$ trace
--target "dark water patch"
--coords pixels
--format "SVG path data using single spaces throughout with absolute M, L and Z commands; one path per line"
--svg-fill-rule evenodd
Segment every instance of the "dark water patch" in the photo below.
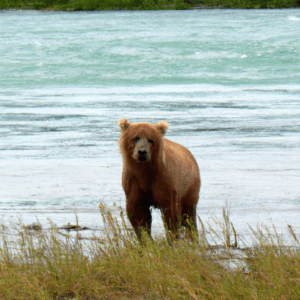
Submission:
M 26 101 L 24 102 L 16 101 L 18 102 L 12 101 L 11 101 L 2 103 L 1 104 L 2 107 L 7 109 L 12 108 L 12 109 L 29 108 L 51 108 L 56 107 L 54 108 L 63 107 L 67 107 L 69 106 L 65 103 L 54 103 L 52 102 L 46 103 L 38 101 L 36 102 L 30 102 Z
M 266 106 L 264 107 L 261 105 L 257 106 L 259 105 L 240 105 L 227 102 L 223 102 L 225 103 L 206 103 L 205 108 L 212 108 L 229 109 L 258 109 L 267 108 Z
M 76 142 L 74 141 L 81 140 L 78 138 L 74 139 L 70 138 L 68 139 L 60 140 L 57 142 L 50 145 L 52 149 L 53 148 L 66 148 L 83 147 L 95 147 L 99 146 L 100 141 L 97 145 L 97 143 L 92 143 Z M 70 142 L 73 141 L 75 142 Z
M 4 146 L 6 147 L 0 146 L 0 151 L 30 151 L 35 150 L 44 151 L 50 148 L 49 147 L 49 146 L 30 145 L 29 145 L 15 145 L 11 146 Z M 25 153 L 24 154 L 25 156 Z
M 237 146 L 242 149 L 253 149 L 251 150 L 258 149 L 269 150 L 273 151 L 275 149 L 279 150 L 280 149 L 286 149 L 286 151 L 293 149 L 296 149 L 300 147 L 300 141 L 290 142 L 286 142 L 286 140 L 281 141 L 283 142 L 278 142 L 274 140 L 266 141 L 260 141 L 258 137 L 258 139 L 254 141 L 246 141 L 244 140 L 240 142 L 235 141 L 233 142 L 228 143 L 228 145 L 233 146 Z M 235 151 L 234 147 L 232 150 Z
M 85 123 L 76 123 L 69 126 L 48 127 L 32 127 L 32 132 L 38 132 L 36 133 L 43 132 L 50 132 L 48 133 L 54 132 L 52 133 L 59 132 L 76 132 L 95 133 L 99 130 L 99 126 L 89 125 L 85 125 Z M 102 127 L 101 128 L 101 133 L 105 132 L 104 131 Z
M 54 102 L 44 103 L 40 101 L 32 102 L 1 103 L 1 107 L 4 109 L 49 108 L 66 110 L 67 109 L 79 109 L 83 108 L 88 109 L 136 109 L 140 110 L 157 109 L 161 109 L 171 111 L 186 109 L 205 109 L 209 108 L 216 109 L 233 109 L 248 110 L 276 108 L 287 107 L 292 106 L 298 108 L 300 104 L 299 99 L 288 99 L 284 102 L 275 100 L 270 102 L 265 102 L 262 95 L 261 101 L 251 100 L 251 96 L 249 96 L 249 100 L 229 100 L 228 96 L 224 95 L 225 101 L 220 102 L 216 100 L 208 101 L 204 100 L 200 94 L 193 98 L 188 94 L 185 99 L 184 94 L 180 94 L 180 98 L 175 101 L 170 100 L 166 101 L 152 101 L 148 94 L 145 99 L 145 95 L 141 95 L 140 101 L 129 101 L 127 100 L 119 101 L 124 97 L 120 94 L 117 99 L 112 98 L 111 101 L 104 100 L 99 99 L 99 101 L 86 101 Z M 43 114 L 39 114 L 40 118 L 35 117 L 35 114 L 25 113 L 16 114 L 12 113 L 6 113 L 1 116 L 6 119 L 12 118 L 15 119 L 22 118 L 46 120 L 49 119 L 64 119 L 80 117 L 87 117 L 79 113 L 80 114 L 59 114 L 55 115 Z M 138 95 L 132 95 L 132 97 L 138 99 Z M 128 98 L 127 95 L 123 98 Z
M 41 127 L 39 131 L 44 132 L 59 132 L 64 131 L 60 128 L 53 128 L 45 127 Z
M 16 103 L 7 103 L 1 104 L 4 109 L 7 108 L 19 109 L 24 108 L 49 108 L 66 110 L 67 109 L 79 109 L 83 108 L 88 109 L 133 109 L 144 110 L 155 109 L 172 111 L 186 109 L 205 109 L 209 108 L 216 109 L 234 109 L 247 110 L 276 108 L 293 106 L 298 107 L 300 103 L 298 99 L 293 100 L 287 99 L 284 104 L 275 100 L 270 102 L 251 100 L 229 100 L 225 94 L 224 96 L 225 100 L 221 102 L 216 100 L 208 101 L 204 100 L 199 95 L 192 100 L 189 94 L 186 98 L 181 94 L 179 99 L 175 101 L 170 100 L 166 101 L 161 101 L 151 100 L 150 96 L 141 95 L 140 101 L 129 101 L 125 99 L 121 101 L 122 95 L 118 96 L 118 99 L 111 98 L 111 101 L 104 100 L 94 101 L 82 101 L 52 102 L 46 103 L 40 102 L 32 103 L 34 102 L 24 103 L 20 102 Z M 26 113 L 15 114 L 11 113 L 6 113 L 1 117 L 7 119 L 11 118 L 14 119 L 26 118 L 34 120 L 63 119 L 83 117 L 88 117 L 81 114 L 41 114 L 36 118 L 36 114 Z M 138 98 L 138 95 L 132 95 L 133 98 Z
M 232 127 L 223 128 L 217 127 L 219 128 L 204 128 L 188 129 L 184 129 L 179 131 L 205 131 L 203 132 L 208 131 L 232 131 L 236 130 L 236 129 Z
M 282 133 L 300 133 L 300 127 L 296 126 L 278 126 L 272 127 L 264 126 L 261 126 L 257 127 L 226 127 L 204 128 L 184 128 L 177 131 L 182 132 L 190 132 L 188 131 L 196 132 L 200 131 L 201 132 L 223 132 L 228 131 L 226 132 L 247 133 L 266 133 L 270 134 L 275 133 L 279 134 Z
M 250 88 L 248 89 L 244 89 L 241 91 L 247 91 L 260 92 L 271 93 L 275 92 L 290 93 L 291 91 L 294 92 L 294 90 L 280 89 L 272 88 L 274 89 L 266 89 Z
M 20 206 L 34 206 L 38 204 L 38 202 L 36 201 L 21 201 L 23 202 L 18 202 L 17 205 Z M 35 195 L 30 195 L 33 196 Z
M 13 136 L 18 135 L 30 136 L 43 132 L 49 132 L 49 133 L 53 132 L 71 131 L 72 129 L 73 128 L 63 127 L 44 127 L 32 126 L 32 124 L 11 124 L 7 125 L 4 125 L 1 127 L 9 129 L 6 133 L 5 132 L 6 136 L 13 135 Z
M 43 121 L 56 120 L 75 119 L 79 119 L 87 117 L 88 116 L 77 114 L 79 115 L 74 114 L 58 115 L 40 114 L 22 113 L 6 113 L 8 114 L 3 114 L 1 118 L 5 121 Z
M 100 145 L 94 144 L 85 144 L 81 143 L 83 144 L 74 145 L 74 146 L 83 147 L 95 147 Z
M 31 145 L 22 146 L 20 145 L 14 146 L 0 147 L 0 151 L 18 151 L 23 150 L 21 151 L 36 150 L 49 150 L 57 148 L 65 148 L 67 149 L 81 147 L 96 147 L 100 145 L 98 144 L 92 144 L 86 143 L 88 144 L 82 143 L 68 143 L 68 139 L 64 140 L 62 140 L 57 143 L 50 144 L 46 146 L 40 146 L 35 144 Z
M 183 98 L 181 101 L 147 101 L 146 103 L 143 101 L 139 102 L 137 101 L 115 102 L 111 102 L 107 107 L 123 108 L 124 109 L 131 108 L 143 110 L 148 110 L 149 108 L 153 109 L 157 108 L 158 109 L 162 109 L 166 111 L 173 111 L 185 109 L 201 109 L 214 108 L 227 109 L 225 108 L 232 109 L 252 109 L 250 110 L 256 109 L 269 108 L 269 105 L 264 105 L 260 103 L 254 104 L 240 104 L 237 102 L 230 102 L 226 101 L 222 102 L 212 102 L 202 101 L 200 97 L 198 102 L 194 101 L 191 101 L 187 98 L 185 102 Z
M 299 171 L 299 168 L 295 169 L 296 168 L 282 169 L 275 169 L 261 168 L 257 168 L 255 169 L 245 169 L 245 171 L 250 172 L 268 172 L 272 173 L 277 172 L 281 173 L 284 172 L 292 172 Z

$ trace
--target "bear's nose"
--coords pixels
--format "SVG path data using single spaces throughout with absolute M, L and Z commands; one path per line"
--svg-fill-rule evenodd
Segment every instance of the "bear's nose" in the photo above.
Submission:
M 147 151 L 145 150 L 139 150 L 138 155 L 138 159 L 141 161 L 145 161 L 147 157 Z

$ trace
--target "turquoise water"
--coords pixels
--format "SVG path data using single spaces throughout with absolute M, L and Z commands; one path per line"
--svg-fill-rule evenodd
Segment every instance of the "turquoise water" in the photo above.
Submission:
M 230 10 L 163 12 L 115 12 L 93 13 L 5 12 L 1 14 L 1 84 L 3 88 L 14 90 L 18 87 L 24 89 L 60 87 L 121 87 L 162 85 L 203 84 L 228 86 L 247 85 L 262 86 L 266 85 L 299 84 L 299 10 L 266 10 L 258 11 Z
M 164 120 L 170 124 L 167 137 L 184 145 L 190 149 L 199 163 L 203 183 L 198 208 L 199 215 L 205 220 L 219 215 L 226 201 L 231 204 L 233 222 L 239 227 L 272 219 L 276 226 L 282 228 L 289 224 L 299 229 L 300 177 L 299 151 L 300 147 L 300 11 L 296 9 L 282 10 L 225 10 L 130 12 L 81 12 L 75 13 L 23 11 L 0 11 L 0 213 L 6 217 L 21 215 L 25 222 L 33 222 L 37 216 L 43 224 L 49 217 L 59 225 L 74 221 L 74 208 L 76 204 L 81 224 L 94 227 L 101 226 L 98 207 L 100 199 L 112 206 L 115 201 L 124 207 L 125 199 L 120 183 L 122 162 L 118 147 L 119 130 L 118 120 L 125 117 L 133 122 L 146 121 L 153 123 Z M 155 211 L 154 227 L 161 228 L 159 214 Z

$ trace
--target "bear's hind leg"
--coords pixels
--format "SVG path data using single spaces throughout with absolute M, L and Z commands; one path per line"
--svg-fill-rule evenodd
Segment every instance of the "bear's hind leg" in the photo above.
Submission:
M 184 205 L 183 208 L 182 225 L 187 228 L 190 232 L 193 230 L 197 231 L 197 227 L 196 212 L 196 205 Z
M 181 200 L 182 208 L 182 225 L 187 228 L 191 233 L 192 229 L 193 231 L 197 232 L 196 208 L 199 199 L 200 185 L 200 181 L 196 180 L 189 190 L 184 196 Z
M 177 240 L 179 237 L 180 219 L 178 214 L 176 213 L 175 209 L 164 209 L 166 210 L 161 209 L 162 215 L 163 220 L 165 227 L 167 238 L 169 237 L 168 232 L 171 232 L 174 238 L 175 237 Z

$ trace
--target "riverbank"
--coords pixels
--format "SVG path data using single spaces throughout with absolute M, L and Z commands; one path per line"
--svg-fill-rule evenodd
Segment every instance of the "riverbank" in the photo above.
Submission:
M 218 228 L 213 229 L 209 224 L 204 224 L 199 218 L 199 243 L 191 242 L 188 237 L 173 241 L 171 246 L 164 236 L 155 238 L 153 242 L 145 236 L 143 247 L 138 243 L 135 235 L 122 216 L 115 218 L 106 206 L 100 204 L 100 210 L 105 226 L 102 237 L 97 237 L 87 240 L 81 240 L 79 231 L 73 239 L 68 232 L 64 233 L 53 225 L 46 231 L 39 226 L 26 227 L 21 222 L 13 226 L 17 236 L 12 240 L 9 231 L 13 228 L 2 224 L 0 232 L 0 271 L 1 275 L 0 299 L 151 299 L 298 299 L 300 294 L 300 261 L 299 242 L 291 226 L 287 228 L 286 235 L 291 236 L 292 246 L 285 246 L 275 229 L 261 225 L 250 229 L 249 233 L 253 239 L 254 246 L 245 248 L 229 218 L 229 211 L 223 208 L 223 219 L 214 219 Z
M 0 9 L 44 10 L 49 11 L 85 11 L 118 10 L 174 10 L 197 9 L 211 9 L 215 8 L 222 9 L 267 9 L 290 8 L 295 8 L 300 7 L 300 0 L 265 0 L 261 1 L 257 0 L 205 0 L 201 1 L 193 0 L 106 0 L 102 1 L 98 0 L 25 0 L 21 1 L 13 0 L 0 0 Z

